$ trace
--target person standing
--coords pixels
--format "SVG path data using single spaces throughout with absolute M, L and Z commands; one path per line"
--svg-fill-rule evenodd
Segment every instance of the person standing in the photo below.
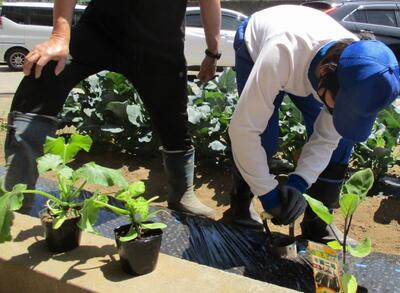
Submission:
M 123 74 L 134 86 L 140 95 L 149 114 L 154 128 L 161 138 L 163 160 L 169 188 L 168 199 L 168 206 L 173 209 L 208 217 L 214 217 L 214 211 L 200 202 L 194 193 L 193 186 L 194 160 L 194 150 L 188 130 L 187 103 L 187 82 L 186 63 L 184 55 L 184 22 L 187 0 L 166 1 L 162 0 L 120 0 L 116 1 L 98 0 L 91 1 L 77 25 L 71 28 L 71 22 L 76 0 L 54 0 L 54 25 L 52 33 L 48 40 L 36 46 L 26 57 L 24 67 L 25 77 L 21 82 L 14 97 L 8 119 L 8 130 L 5 145 L 6 167 L 5 186 L 7 190 L 18 183 L 24 183 L 33 188 L 37 180 L 36 158 L 42 154 L 46 136 L 54 136 L 57 129 L 57 117 L 71 89 L 83 79 L 102 70 L 108 70 Z M 207 50 L 198 76 L 204 83 L 213 78 L 216 68 L 216 60 L 220 53 L 219 35 L 221 16 L 219 0 L 201 0 L 200 5 L 206 38 Z M 25 198 L 22 212 L 29 213 L 33 203 Z

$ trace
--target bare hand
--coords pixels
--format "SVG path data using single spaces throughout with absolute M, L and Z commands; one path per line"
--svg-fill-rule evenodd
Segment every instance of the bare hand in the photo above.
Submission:
M 201 65 L 200 70 L 197 76 L 197 77 L 201 82 L 206 83 L 212 79 L 214 78 L 216 71 L 217 60 L 206 56 L 203 60 Z
M 35 77 L 36 79 L 40 78 L 42 71 L 43 67 L 50 61 L 57 61 L 57 65 L 54 72 L 57 77 L 63 70 L 65 66 L 69 52 L 69 42 L 66 38 L 58 36 L 52 35 L 48 40 L 34 47 L 25 58 L 24 67 L 24 73 L 26 76 L 30 75 L 33 67 L 36 63 L 35 70 Z

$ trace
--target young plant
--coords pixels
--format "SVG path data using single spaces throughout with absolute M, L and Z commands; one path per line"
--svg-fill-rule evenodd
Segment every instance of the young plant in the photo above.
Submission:
M 143 182 L 138 181 L 116 193 L 115 198 L 123 204 L 123 207 L 119 207 L 108 203 L 108 198 L 100 194 L 94 196 L 90 199 L 86 200 L 83 208 L 86 219 L 82 219 L 86 231 L 93 231 L 92 224 L 97 216 L 96 210 L 100 208 L 107 208 L 113 212 L 126 218 L 130 222 L 130 227 L 127 233 L 119 238 L 122 243 L 143 237 L 147 231 L 157 229 L 163 229 L 167 226 L 162 223 L 158 223 L 150 222 L 150 218 L 163 210 L 157 210 L 153 212 L 149 213 L 150 203 L 158 199 L 158 196 L 152 198 L 148 200 L 141 196 L 145 191 L 145 186 Z
M 354 275 L 350 275 L 346 258 L 346 253 L 348 252 L 355 257 L 365 257 L 371 253 L 371 240 L 367 238 L 356 246 L 352 246 L 347 243 L 347 238 L 352 224 L 353 216 L 358 207 L 365 198 L 372 186 L 374 181 L 374 175 L 371 169 L 366 169 L 354 173 L 344 185 L 341 192 L 341 197 L 339 202 L 340 206 L 340 210 L 345 220 L 343 243 L 338 240 L 329 242 L 328 245 L 332 248 L 343 252 L 342 263 L 342 268 L 343 272 L 342 279 L 342 285 L 345 293 L 352 293 L 357 291 L 357 281 Z M 307 201 L 313 211 L 328 225 L 332 224 L 333 220 L 333 215 L 329 212 L 328 208 L 324 206 L 322 202 L 314 199 L 307 195 L 305 195 Z
M 93 162 L 88 163 L 75 170 L 68 166 L 80 150 L 89 151 L 92 143 L 91 137 L 85 135 L 73 134 L 66 143 L 64 137 L 52 138 L 48 137 L 44 146 L 45 155 L 37 159 L 38 166 L 38 170 L 40 174 L 50 171 L 54 173 L 57 179 L 57 185 L 59 193 L 59 198 L 47 192 L 39 190 L 27 190 L 26 185 L 20 184 L 15 186 L 12 191 L 8 192 L 4 188 L 0 188 L 0 242 L 11 240 L 10 232 L 13 216 L 13 212 L 21 208 L 24 196 L 37 194 L 48 199 L 46 205 L 49 214 L 53 219 L 53 229 L 57 229 L 69 218 L 81 216 L 81 220 L 78 225 L 84 227 L 82 220 L 88 218 L 84 213 L 83 205 L 84 201 L 80 200 L 81 192 L 87 183 L 97 184 L 105 186 L 109 186 L 116 185 L 124 187 L 129 186 L 118 170 L 111 169 L 97 165 Z M 100 197 L 100 192 L 94 192 L 93 196 Z

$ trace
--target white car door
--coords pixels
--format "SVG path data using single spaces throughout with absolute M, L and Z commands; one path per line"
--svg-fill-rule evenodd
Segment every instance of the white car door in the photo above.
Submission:
M 202 26 L 199 8 L 191 8 L 187 10 L 186 19 L 186 27 L 185 50 L 185 54 L 187 61 L 188 67 L 199 67 L 205 55 L 204 51 L 207 48 L 205 38 L 204 31 Z M 240 13 L 230 10 L 224 9 L 222 10 L 221 37 L 221 47 L 222 57 L 218 62 L 218 66 L 234 67 L 235 63 L 235 56 L 233 46 L 234 39 L 237 27 L 246 16 Z

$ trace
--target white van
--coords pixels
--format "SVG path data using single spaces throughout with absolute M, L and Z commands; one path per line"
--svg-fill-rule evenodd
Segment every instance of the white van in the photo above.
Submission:
M 48 39 L 52 30 L 53 20 L 52 16 L 53 12 L 53 3 L 33 2 L 5 2 L 1 8 L 0 15 L 0 63 L 6 62 L 11 70 L 17 71 L 22 69 L 24 58 L 29 51 L 36 45 Z M 77 5 L 74 13 L 73 23 L 77 22 L 86 7 L 81 5 Z

